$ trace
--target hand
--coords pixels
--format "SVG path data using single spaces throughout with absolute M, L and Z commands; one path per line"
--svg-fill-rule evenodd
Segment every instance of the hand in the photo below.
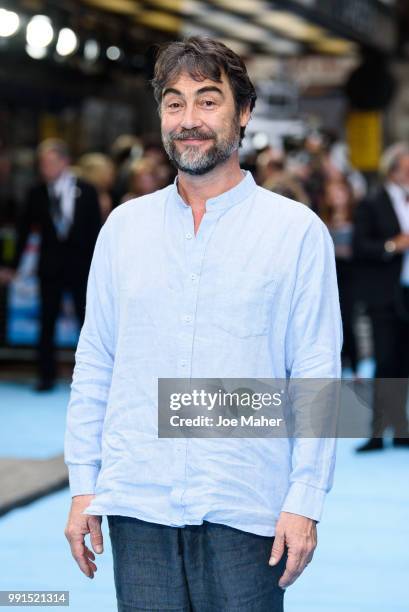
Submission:
M 409 249 L 409 234 L 407 233 L 401 233 L 390 239 L 390 240 L 395 243 L 396 251 L 394 252 L 401 253 Z
M 275 537 L 269 564 L 276 565 L 282 557 L 286 545 L 288 549 L 286 566 L 284 574 L 281 577 L 278 584 L 283 589 L 294 583 L 297 578 L 301 575 L 306 566 L 312 559 L 314 551 L 317 545 L 316 521 L 300 515 L 282 511 L 277 522 L 275 532 Z
M 16 276 L 16 272 L 13 268 L 5 267 L 0 267 L 0 284 L 7 284 L 14 280 L 15 276 Z
M 64 533 L 70 545 L 72 554 L 79 566 L 82 572 L 89 578 L 93 578 L 97 568 L 94 562 L 95 558 L 94 554 L 86 545 L 84 540 L 85 534 L 90 534 L 91 545 L 94 551 L 99 554 L 103 552 L 103 538 L 101 528 L 102 517 L 98 516 L 82 514 L 83 510 L 89 505 L 94 497 L 94 495 L 79 495 L 72 498 L 72 503 L 66 527 Z

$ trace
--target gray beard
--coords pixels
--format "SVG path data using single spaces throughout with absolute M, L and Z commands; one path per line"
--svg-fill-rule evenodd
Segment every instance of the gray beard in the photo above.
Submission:
M 220 142 L 214 142 L 210 149 L 204 152 L 195 146 L 188 146 L 181 152 L 177 149 L 176 142 L 178 139 L 178 135 L 170 133 L 166 135 L 162 134 L 162 139 L 165 150 L 171 162 L 175 165 L 177 169 L 191 175 L 202 175 L 207 173 L 212 170 L 217 166 L 227 161 L 231 156 L 233 152 L 239 148 L 240 136 L 239 125 L 234 134 Z M 188 131 L 184 132 L 192 137 L 201 137 L 192 129 L 189 135 Z

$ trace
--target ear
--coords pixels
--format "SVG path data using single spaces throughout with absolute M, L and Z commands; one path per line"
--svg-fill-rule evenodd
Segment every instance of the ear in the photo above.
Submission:
M 251 116 L 250 105 L 249 105 L 240 111 L 240 126 L 243 127 L 247 126 Z

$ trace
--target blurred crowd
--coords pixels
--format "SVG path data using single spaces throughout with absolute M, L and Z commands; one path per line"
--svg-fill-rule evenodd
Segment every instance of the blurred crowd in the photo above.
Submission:
M 305 139 L 302 147 L 286 154 L 285 149 L 267 148 L 254 159 L 257 180 L 263 187 L 304 203 L 312 208 L 326 225 L 333 240 L 344 338 L 342 352 L 343 366 L 349 367 L 353 377 L 359 381 L 360 344 L 357 340 L 357 313 L 365 314 L 369 324 L 375 380 L 372 407 L 371 437 L 355 450 L 362 452 L 384 449 L 383 434 L 388 427 L 393 431 L 393 445 L 409 448 L 407 407 L 409 370 L 409 143 L 396 143 L 387 148 L 381 157 L 378 176 L 365 177 L 351 167 L 346 146 L 319 134 L 314 133 Z
M 266 189 L 302 203 L 319 215 L 333 238 L 344 332 L 343 362 L 357 378 L 359 357 L 356 335 L 356 319 L 357 307 L 366 312 L 371 323 L 376 372 L 379 377 L 409 376 L 409 194 L 409 145 L 397 143 L 385 151 L 381 161 L 379 176 L 369 180 L 350 165 L 347 145 L 329 134 L 313 130 L 298 142 L 284 139 L 280 147 L 267 146 L 242 155 L 241 166 L 252 171 L 257 183 Z M 170 165 L 160 142 L 124 134 L 114 142 L 110 153 L 89 152 L 74 160 L 70 157 L 67 145 L 59 139 L 49 139 L 40 144 L 30 162 L 20 163 L 20 173 L 16 173 L 10 153 L 0 147 L 0 284 L 6 285 L 14 278 L 30 231 L 37 226 L 42 236 L 39 261 L 39 276 L 42 307 L 38 390 L 51 388 L 56 374 L 52 350 L 54 327 L 62 291 L 67 288 L 72 291 L 80 324 L 85 310 L 86 281 L 95 241 L 101 226 L 113 208 L 130 200 L 162 188 L 174 180 L 175 171 Z M 42 182 L 34 188 L 28 188 L 35 168 Z M 74 212 L 74 199 L 81 197 L 80 212 Z
M 347 146 L 330 134 L 313 130 L 301 141 L 285 140 L 280 147 L 265 146 L 262 150 L 249 152 L 242 160 L 242 167 L 251 170 L 258 184 L 269 190 L 300 202 L 312 208 L 326 224 L 334 240 L 341 304 L 344 326 L 344 362 L 357 374 L 358 354 L 354 328 L 354 312 L 360 297 L 357 280 L 359 271 L 354 261 L 352 245 L 354 212 L 357 205 L 367 194 L 368 185 L 363 175 L 353 169 L 349 162 Z M 70 173 L 93 186 L 97 193 L 102 224 L 113 208 L 133 198 L 150 193 L 169 184 L 175 178 L 175 171 L 169 162 L 160 142 L 152 138 L 143 139 L 125 134 L 116 139 L 109 153 L 89 152 L 75 159 L 68 158 Z M 16 264 L 16 249 L 19 250 L 17 233 L 27 208 L 27 194 L 36 172 L 47 181 L 36 154 L 24 162 L 25 174 L 19 182 L 27 185 L 24 193 L 13 187 L 13 160 L 8 150 L 0 149 L 0 231 L 1 239 L 0 262 L 0 279 L 8 280 L 4 268 L 12 261 Z M 51 146 L 61 144 L 56 138 L 45 141 Z
M 70 172 L 94 186 L 97 192 L 100 205 L 102 221 L 104 221 L 112 209 L 127 200 L 152 192 L 165 186 L 174 178 L 175 174 L 160 143 L 156 142 L 154 138 L 149 138 L 144 141 L 136 136 L 126 134 L 117 138 L 108 154 L 97 151 L 89 152 L 74 159 L 70 158 Z M 43 178 L 38 162 L 38 151 L 23 149 L 16 152 L 3 149 L 0 142 L 0 227 L 15 226 L 26 204 L 26 195 L 32 183 Z M 46 143 L 61 143 L 60 139 L 47 139 Z
M 358 353 L 355 319 L 356 312 L 361 296 L 358 290 L 357 277 L 359 273 L 353 254 L 353 224 L 355 207 L 368 194 L 369 186 L 364 176 L 352 168 L 348 159 L 348 150 L 345 144 L 337 141 L 324 133 L 312 132 L 300 143 L 288 143 L 287 149 L 268 147 L 257 155 L 255 162 L 256 177 L 259 184 L 265 188 L 307 205 L 317 214 L 327 226 L 334 242 L 341 308 L 344 330 L 343 359 L 344 366 L 349 367 L 353 375 L 357 377 Z

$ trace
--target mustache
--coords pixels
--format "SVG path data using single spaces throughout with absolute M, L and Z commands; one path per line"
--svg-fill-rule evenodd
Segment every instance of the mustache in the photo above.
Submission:
M 215 139 L 215 135 L 214 132 L 207 132 L 205 133 L 193 128 L 192 130 L 185 130 L 181 132 L 177 133 L 170 133 L 168 137 L 172 140 L 182 140 L 193 139 L 200 140 Z

